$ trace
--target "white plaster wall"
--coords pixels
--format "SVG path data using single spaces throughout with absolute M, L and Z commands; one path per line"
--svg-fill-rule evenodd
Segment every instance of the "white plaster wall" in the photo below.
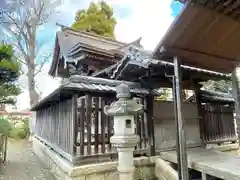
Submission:
M 156 149 L 158 150 L 177 147 L 176 146 L 176 127 L 175 123 L 174 106 L 173 102 L 169 101 L 155 101 L 154 107 L 155 129 L 155 137 Z M 183 114 L 185 121 L 185 125 L 184 123 L 187 142 L 188 146 L 196 146 L 201 144 L 200 134 L 198 113 L 196 104 L 194 103 L 184 102 L 182 108 L 183 106 Z

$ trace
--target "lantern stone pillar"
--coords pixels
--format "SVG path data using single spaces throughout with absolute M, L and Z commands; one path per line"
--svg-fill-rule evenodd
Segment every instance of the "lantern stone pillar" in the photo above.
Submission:
M 110 142 L 117 148 L 118 154 L 118 164 L 119 180 L 132 180 L 134 171 L 133 156 L 133 151 L 135 147 L 139 141 L 139 136 L 135 134 L 135 128 L 136 126 L 134 120 L 134 115 L 135 115 L 143 111 L 143 106 L 137 103 L 136 99 L 131 98 L 130 91 L 129 87 L 125 84 L 121 84 L 116 88 L 117 96 L 118 100 L 114 102 L 109 106 L 104 106 L 104 111 L 106 115 L 114 117 L 114 135 L 110 138 Z

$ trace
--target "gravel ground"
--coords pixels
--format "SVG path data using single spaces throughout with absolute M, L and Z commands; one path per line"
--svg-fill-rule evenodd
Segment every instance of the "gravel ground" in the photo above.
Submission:
M 33 153 L 31 143 L 30 143 L 26 141 L 8 141 L 8 146 L 7 161 L 5 165 L 0 167 L 0 180 L 55 180 L 52 175 L 48 172 L 48 170 L 42 167 L 41 164 L 37 158 Z

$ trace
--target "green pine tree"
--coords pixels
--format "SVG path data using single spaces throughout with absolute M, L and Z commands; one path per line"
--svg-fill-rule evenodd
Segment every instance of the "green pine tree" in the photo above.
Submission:
M 97 3 L 94 2 L 90 3 L 90 4 L 87 10 L 82 9 L 77 12 L 76 14 L 75 21 L 72 26 L 73 28 L 81 30 L 88 32 L 91 32 L 102 36 L 114 38 L 114 31 L 116 24 L 116 20 L 113 16 L 113 11 L 112 7 L 105 2 L 101 1 Z
M 3 43 L 1 44 L 0 45 L 0 104 L 13 103 L 14 103 L 13 98 L 19 94 L 20 92 L 20 90 L 16 84 L 16 82 L 20 74 L 20 71 L 19 64 L 17 61 L 15 56 L 14 55 L 14 51 L 12 46 Z

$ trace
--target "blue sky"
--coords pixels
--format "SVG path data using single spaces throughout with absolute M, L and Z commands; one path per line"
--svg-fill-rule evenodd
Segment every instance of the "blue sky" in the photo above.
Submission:
M 76 9 L 87 8 L 89 1 L 87 0 L 83 2 L 75 0 L 65 0 L 62 5 L 59 9 L 57 14 L 49 20 L 49 22 L 42 27 L 38 29 L 37 37 L 39 46 L 48 45 L 48 47 L 52 45 L 54 41 L 55 35 L 58 28 L 56 25 L 56 21 L 57 22 L 64 25 L 70 26 L 74 20 L 74 12 L 78 10 Z M 130 6 L 125 5 L 113 4 L 112 6 L 114 10 L 114 16 L 118 19 L 126 19 L 133 13 Z M 180 11 L 182 7 L 182 4 L 176 1 L 172 0 L 170 7 L 171 7 L 172 12 L 171 17 L 176 17 Z
M 58 29 L 57 25 L 56 27 L 56 22 L 57 22 L 64 25 L 70 26 L 74 20 L 75 12 L 79 9 L 83 8 L 87 8 L 90 2 L 90 0 L 85 0 L 81 1 L 77 0 L 60 0 L 62 4 L 55 10 L 59 13 L 55 13 L 48 22 L 38 29 L 37 34 L 37 45 L 40 47 L 44 46 L 48 48 L 52 48 L 54 41 L 56 32 Z M 123 0 L 110 0 L 110 2 L 109 2 L 112 6 L 114 10 L 114 15 L 118 21 L 118 19 L 127 19 L 134 13 L 132 10 L 132 6 L 127 3 L 118 3 L 121 1 L 125 1 Z M 170 5 L 171 11 L 171 15 L 172 17 L 176 17 L 182 7 L 182 4 L 174 0 L 168 0 L 166 1 L 171 1 Z M 6 0 L 2 0 L 0 4 L 0 7 L 4 7 L 6 4 Z M 149 2 L 150 3 L 154 3 L 154 1 L 148 0 Z M 117 3 L 115 2 L 120 1 Z M 45 50 L 45 48 L 42 49 Z M 162 0 L 165 1 L 167 0 Z
M 179 13 L 181 10 L 183 6 L 183 4 L 178 2 L 178 1 L 173 0 L 171 4 L 172 14 L 173 17 L 176 17 Z

